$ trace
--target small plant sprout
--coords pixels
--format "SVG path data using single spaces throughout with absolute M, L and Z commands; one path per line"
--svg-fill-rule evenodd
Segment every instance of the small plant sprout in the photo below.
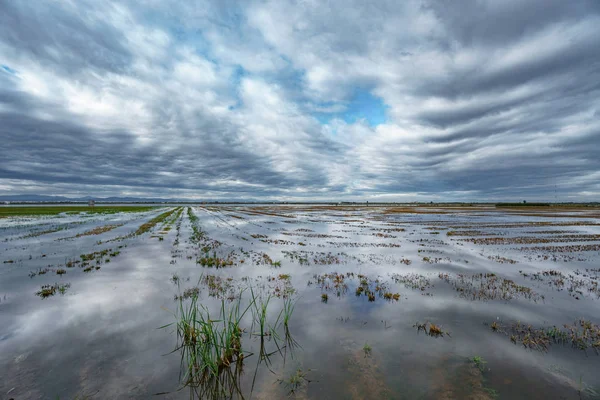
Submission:
M 57 292 L 63 295 L 64 295 L 70 286 L 70 283 L 62 284 L 57 284 L 59 283 L 52 285 L 43 285 L 39 291 L 35 294 L 42 298 L 47 298 L 55 295 Z
M 372 352 L 372 348 L 366 341 L 363 347 L 363 348 L 363 349 L 365 356 L 366 357 L 370 356 Z
M 270 294 L 265 298 L 259 295 L 255 294 L 253 288 L 250 288 L 252 300 L 251 304 L 252 308 L 253 320 L 253 326 L 256 324 L 260 330 L 256 331 L 253 330 L 253 334 L 261 337 L 270 336 L 274 331 L 273 327 L 269 326 L 267 320 L 267 312 L 270 300 L 272 296 Z
M 480 371 L 483 372 L 485 369 L 485 365 L 488 363 L 482 357 L 478 356 L 474 356 L 471 360 Z
M 416 322 L 413 326 L 419 332 L 422 330 L 428 335 L 434 337 L 441 337 L 446 336 L 444 335 L 450 336 L 449 332 L 444 331 L 441 327 L 441 326 L 431 323 L 427 322 L 423 323 Z M 429 329 L 428 327 L 429 324 Z
M 428 334 L 431 336 L 436 336 L 434 337 L 442 336 L 444 335 L 444 331 L 438 326 L 432 323 L 430 323 L 429 330 Z
M 306 377 L 308 372 L 311 370 L 305 371 L 299 368 L 291 375 L 286 379 L 278 379 L 279 383 L 284 385 L 287 391 L 289 396 L 291 396 L 297 391 L 302 388 L 306 384 L 310 382 Z

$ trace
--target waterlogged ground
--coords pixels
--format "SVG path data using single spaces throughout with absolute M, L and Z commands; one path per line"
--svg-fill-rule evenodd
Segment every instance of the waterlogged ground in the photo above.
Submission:
M 140 398 L 200 398 L 311 399 L 587 399 L 600 398 L 600 287 L 600 212 L 594 208 L 558 209 L 471 207 L 442 208 L 426 207 L 223 206 L 219 207 L 167 207 L 131 212 L 0 217 L 0 399 Z M 185 376 L 190 364 L 185 352 L 207 341 L 200 331 L 175 325 L 194 300 L 217 331 L 220 310 L 251 307 L 240 319 L 232 347 L 219 353 L 218 377 Z M 262 335 L 256 318 L 259 305 L 265 305 L 265 327 Z M 287 327 L 282 321 L 285 305 L 294 304 Z

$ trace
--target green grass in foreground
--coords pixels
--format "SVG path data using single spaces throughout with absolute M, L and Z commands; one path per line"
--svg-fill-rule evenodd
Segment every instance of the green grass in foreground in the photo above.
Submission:
M 90 207 L 86 205 L 53 205 L 51 206 L 25 206 L 21 207 L 9 206 L 0 206 L 0 218 L 4 217 L 19 216 L 35 216 L 54 215 L 62 213 L 76 214 L 83 212 L 87 213 L 108 214 L 123 212 L 138 212 L 149 211 L 155 208 L 151 206 L 100 206 Z

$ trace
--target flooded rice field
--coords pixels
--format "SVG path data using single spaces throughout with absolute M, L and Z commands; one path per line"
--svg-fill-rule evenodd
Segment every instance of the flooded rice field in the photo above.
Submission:
M 498 209 L 491 207 L 211 206 L 124 210 L 110 213 L 59 213 L 32 216 L 12 215 L 0 218 L 0 399 L 149 398 L 348 399 L 600 399 L 600 212 L 594 209 Z

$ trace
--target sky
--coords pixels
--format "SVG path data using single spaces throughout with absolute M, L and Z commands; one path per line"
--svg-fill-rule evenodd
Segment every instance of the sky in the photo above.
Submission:
M 594 0 L 427 0 L 383 1 L 331 0 L 204 1 L 172 0 L 100 1 L 92 0 L 0 1 L 0 195 L 126 196 L 192 199 L 400 201 L 600 201 L 600 1 Z

